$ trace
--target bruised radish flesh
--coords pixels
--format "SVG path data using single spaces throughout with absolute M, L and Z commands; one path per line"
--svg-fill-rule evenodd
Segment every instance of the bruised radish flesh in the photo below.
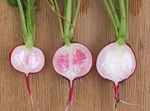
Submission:
M 87 74 L 91 69 L 93 62 L 93 58 L 91 53 L 87 47 L 81 44 L 77 43 L 71 43 L 70 46 L 66 46 L 66 45 L 58 49 L 54 55 L 53 60 L 53 66 L 56 72 L 61 75 L 68 79 L 70 82 L 70 94 L 69 98 L 68 103 L 67 105 L 69 106 L 71 102 L 73 87 L 73 81 L 77 78 L 79 78 Z
M 122 46 L 118 45 L 117 42 L 113 42 L 104 47 L 100 52 L 97 59 L 96 64 L 97 69 L 99 73 L 103 78 L 113 81 L 115 85 L 115 97 L 117 104 L 120 100 L 118 94 L 118 86 L 119 82 L 123 81 L 124 80 L 129 78 L 134 72 L 136 68 L 136 60 L 135 55 L 133 51 L 129 46 L 130 45 L 125 44 Z
M 34 105 L 32 97 L 31 91 L 29 87 L 29 83 L 28 78 L 29 78 L 29 74 L 33 74 L 38 72 L 41 71 L 45 63 L 45 59 L 43 54 L 41 50 L 35 47 L 34 46 L 31 50 L 27 50 L 25 46 L 24 45 L 20 45 L 22 46 L 19 46 L 13 49 L 10 55 L 10 61 L 13 68 L 18 71 L 23 73 L 24 75 L 25 73 L 26 79 L 27 88 L 29 93 L 29 94 L 32 104 L 33 109 L 34 107 Z

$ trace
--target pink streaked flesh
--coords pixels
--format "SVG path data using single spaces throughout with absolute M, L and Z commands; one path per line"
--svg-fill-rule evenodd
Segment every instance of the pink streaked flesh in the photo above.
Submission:
M 70 90 L 69 97 L 66 110 L 67 111 L 71 103 L 72 98 L 73 86 L 73 80 L 76 78 L 81 77 L 88 73 L 90 70 L 91 69 L 93 60 L 92 55 L 88 48 L 81 44 L 77 43 L 72 43 L 69 47 L 65 46 L 62 47 L 57 50 L 53 58 L 53 65 L 56 72 L 65 77 L 69 80 L 70 80 Z
M 33 47 L 31 50 L 27 50 L 24 45 L 22 45 L 17 47 L 12 51 L 12 52 L 10 56 L 11 64 L 13 67 L 15 69 L 20 72 L 24 73 L 26 77 L 26 81 L 27 87 L 29 94 L 32 105 L 33 111 L 34 109 L 34 104 L 31 92 L 29 85 L 29 81 L 28 80 L 30 72 L 32 74 L 38 72 L 43 68 L 45 61 L 44 55 L 43 54 L 41 50 L 37 48 Z
M 62 47 L 58 49 L 54 55 L 53 60 L 53 66 L 56 72 L 61 75 L 65 77 L 70 80 L 74 80 L 76 78 L 81 77 L 88 73 L 90 70 L 92 66 L 92 57 L 91 53 L 88 48 L 82 45 L 83 44 L 76 43 L 72 43 L 69 47 L 65 46 Z

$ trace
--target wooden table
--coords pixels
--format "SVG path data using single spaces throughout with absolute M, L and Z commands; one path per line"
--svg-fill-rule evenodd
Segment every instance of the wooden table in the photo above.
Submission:
M 115 40 L 113 29 L 102 2 L 102 0 L 82 0 L 81 8 L 73 41 L 81 42 L 88 46 L 91 49 L 94 56 L 94 66 L 91 72 L 85 77 L 79 80 L 76 80 L 74 86 L 73 101 L 71 106 L 70 111 L 114 111 L 114 84 L 104 79 L 97 73 L 95 65 L 96 58 L 101 48 L 105 46 L 109 42 Z M 46 60 L 46 64 L 43 70 L 39 73 L 35 75 L 30 75 L 29 81 L 33 96 L 36 108 L 36 111 L 65 111 L 67 101 L 69 92 L 69 86 L 68 81 L 59 75 L 53 70 L 52 65 L 52 57 L 54 53 L 63 43 L 60 33 L 58 22 L 56 15 L 51 11 L 48 4 L 46 0 L 37 0 L 37 4 L 39 5 L 39 9 L 36 13 L 36 39 L 35 46 L 41 48 L 45 54 Z M 136 72 L 131 78 L 120 84 L 119 91 L 119 95 L 122 100 L 132 103 L 139 104 L 136 106 L 132 106 L 119 103 L 118 107 L 118 111 L 150 111 L 150 0 L 130 0 L 130 19 L 129 36 L 128 43 L 130 43 L 136 54 L 138 63 Z M 0 3 L 0 111 L 32 111 L 31 104 L 28 94 L 26 86 L 25 79 L 24 75 L 16 71 L 10 66 L 9 61 L 9 53 L 15 46 L 23 43 L 23 39 L 21 29 L 19 14 L 18 9 L 10 7 L 6 2 L 6 0 L 1 0 Z M 59 6 L 63 7 L 63 1 L 59 1 Z

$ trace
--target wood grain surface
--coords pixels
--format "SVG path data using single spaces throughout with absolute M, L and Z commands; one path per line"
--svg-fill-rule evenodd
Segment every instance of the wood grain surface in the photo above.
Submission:
M 88 46 L 91 50 L 94 56 L 94 66 L 89 74 L 85 77 L 79 80 L 76 80 L 74 86 L 73 101 L 71 107 L 69 111 L 114 111 L 114 84 L 104 79 L 97 73 L 95 65 L 96 58 L 101 48 L 103 47 L 111 41 L 115 40 L 113 29 L 102 2 L 102 0 L 82 0 L 81 8 L 73 41 L 81 42 Z M 52 67 L 52 57 L 54 53 L 59 47 L 63 45 L 63 41 L 61 37 L 57 18 L 55 14 L 51 11 L 48 4 L 46 0 L 37 0 L 37 4 L 39 5 L 39 9 L 36 13 L 36 39 L 35 46 L 40 48 L 44 52 L 46 59 L 46 63 L 44 69 L 39 73 L 35 75 L 30 75 L 29 81 L 35 104 L 36 110 L 34 111 L 65 111 L 67 101 L 69 92 L 69 86 L 68 81 L 54 71 Z M 118 107 L 118 111 L 150 111 L 150 52 L 150 0 L 130 0 L 130 19 L 129 36 L 128 43 L 131 45 L 135 52 L 137 57 L 137 69 L 135 73 L 131 78 L 120 84 L 119 91 L 119 95 L 122 100 L 139 105 L 132 106 L 119 103 Z M 0 0 L 0 111 L 32 111 L 31 103 L 28 94 L 24 75 L 16 71 L 10 66 L 9 61 L 9 53 L 15 46 L 23 43 L 22 33 L 21 29 L 19 13 L 17 8 L 9 7 L 5 0 Z M 63 5 L 63 0 L 58 0 L 61 9 Z

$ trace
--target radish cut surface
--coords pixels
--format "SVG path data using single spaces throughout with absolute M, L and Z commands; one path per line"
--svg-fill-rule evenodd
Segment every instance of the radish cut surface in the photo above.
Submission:
M 93 57 L 89 49 L 85 46 L 79 43 L 71 43 L 70 46 L 64 46 L 58 49 L 54 55 L 53 60 L 53 66 L 56 72 L 61 75 L 68 79 L 70 82 L 70 90 L 68 102 L 66 110 L 67 111 L 71 102 L 72 98 L 73 86 L 73 81 L 77 78 L 79 78 L 85 75 L 91 70 L 93 63 Z
M 96 66 L 99 73 L 103 78 L 110 80 L 114 82 L 117 87 L 118 85 L 118 83 L 128 78 L 134 73 L 136 66 L 136 59 L 133 50 L 126 44 L 122 46 L 120 46 L 115 42 L 113 43 L 111 43 L 103 48 L 100 52 L 97 59 Z
M 13 49 L 10 55 L 10 60 L 12 67 L 18 71 L 23 73 L 24 75 L 25 73 L 26 79 L 27 88 L 29 93 L 29 94 L 32 105 L 33 111 L 34 109 L 34 104 L 31 92 L 29 85 L 29 79 L 28 81 L 29 75 L 30 74 L 36 73 L 40 71 L 41 71 L 44 66 L 45 62 L 45 59 L 43 54 L 41 50 L 35 47 L 34 46 L 31 50 L 27 50 L 25 46 L 24 45 L 20 45 L 22 46 L 19 46 Z
M 21 46 L 19 46 L 14 49 L 13 50 L 10 57 L 12 66 L 17 70 L 27 75 L 30 73 L 35 73 L 40 71 L 43 67 L 45 63 L 45 59 L 43 54 L 41 50 L 37 48 L 33 47 L 31 50 L 27 50 L 25 46 L 23 45 Z
M 117 104 L 120 102 L 130 104 L 130 103 L 125 102 L 121 100 L 120 100 L 118 92 L 118 86 L 119 82 L 123 81 L 123 80 L 127 79 L 135 72 L 136 66 L 136 58 L 134 53 L 130 46 L 126 44 L 121 46 L 116 42 L 113 42 L 104 47 L 100 52 L 97 58 L 96 65 L 98 71 L 100 75 L 104 78 L 114 82 L 115 86 L 115 97 L 116 101 L 115 106 L 115 110 L 117 110 Z
M 69 46 L 64 46 L 58 49 L 54 55 L 53 60 L 53 66 L 56 72 L 61 75 L 65 77 L 70 80 L 74 80 L 76 78 L 81 77 L 88 73 L 90 70 L 92 66 L 93 62 L 92 54 L 91 53 L 88 48 L 81 44 L 77 43 L 70 43 L 72 44 L 68 47 Z

